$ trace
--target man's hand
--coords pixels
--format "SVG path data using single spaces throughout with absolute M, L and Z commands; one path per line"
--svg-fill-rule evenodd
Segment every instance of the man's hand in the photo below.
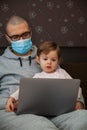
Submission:
M 12 97 L 10 97 L 7 102 L 5 107 L 6 109 L 6 111 L 11 112 L 12 112 L 17 108 L 18 102 L 19 101 L 17 101 Z

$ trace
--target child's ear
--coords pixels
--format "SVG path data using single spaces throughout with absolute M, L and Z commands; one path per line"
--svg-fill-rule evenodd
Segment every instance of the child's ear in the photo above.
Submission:
M 36 62 L 39 63 L 39 58 L 40 57 L 36 56 Z

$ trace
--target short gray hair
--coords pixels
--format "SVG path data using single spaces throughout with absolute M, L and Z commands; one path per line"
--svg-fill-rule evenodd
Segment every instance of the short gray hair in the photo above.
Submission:
M 14 16 L 11 17 L 8 21 L 6 25 L 6 32 L 8 32 L 8 25 L 15 25 L 20 24 L 24 22 L 26 22 L 26 23 L 28 26 L 29 28 L 29 25 L 27 21 L 28 20 L 26 20 L 23 18 L 19 16 L 14 15 Z

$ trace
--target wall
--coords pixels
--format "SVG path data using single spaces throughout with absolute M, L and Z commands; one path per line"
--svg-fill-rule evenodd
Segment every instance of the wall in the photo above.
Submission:
M 87 24 L 87 13 L 86 15 L 87 9 L 87 0 L 0 0 L 0 47 L 7 46 L 8 44 L 4 37 L 4 26 L 6 22 L 9 18 L 13 14 L 22 16 L 28 19 L 32 27 L 33 35 L 33 40 L 34 44 L 38 44 L 46 40 L 52 40 L 58 42 L 59 45 L 62 46 L 77 47 L 75 46 L 83 47 L 81 46 L 87 47 Z

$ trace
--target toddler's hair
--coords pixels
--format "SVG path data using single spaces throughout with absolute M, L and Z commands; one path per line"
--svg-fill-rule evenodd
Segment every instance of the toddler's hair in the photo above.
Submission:
M 37 53 L 38 58 L 39 57 L 41 53 L 47 54 L 51 51 L 56 51 L 59 59 L 60 59 L 60 49 L 57 43 L 52 41 L 45 41 L 47 42 L 40 43 L 38 46 Z

